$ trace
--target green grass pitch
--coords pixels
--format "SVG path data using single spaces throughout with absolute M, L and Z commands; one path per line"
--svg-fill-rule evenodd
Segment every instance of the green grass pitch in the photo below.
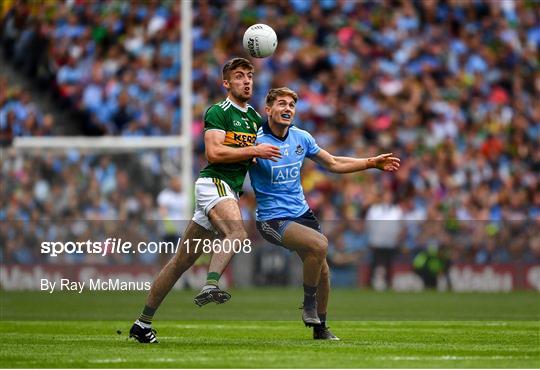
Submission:
M 484 368 L 540 368 L 540 296 L 533 292 L 466 294 L 428 292 L 422 293 L 380 293 L 357 290 L 333 290 L 329 310 L 329 324 L 335 334 L 343 339 L 339 342 L 324 342 L 311 340 L 311 331 L 300 323 L 300 289 L 266 289 L 232 290 L 233 298 L 229 303 L 198 308 L 192 303 L 193 291 L 172 292 L 156 316 L 154 323 L 160 343 L 156 345 L 143 345 L 127 340 L 127 331 L 144 303 L 144 293 L 88 292 L 81 294 L 51 294 L 35 292 L 0 292 L 0 331 L 0 367 L 7 368 L 240 368 L 322 368 L 401 367 L 442 368 L 461 367 Z

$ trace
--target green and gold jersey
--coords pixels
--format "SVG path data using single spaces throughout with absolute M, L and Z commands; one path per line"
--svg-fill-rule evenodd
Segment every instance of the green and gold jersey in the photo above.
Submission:
M 261 116 L 248 104 L 245 110 L 229 100 L 227 99 L 210 107 L 207 111 L 204 118 L 205 132 L 211 130 L 220 130 L 226 133 L 224 144 L 231 147 L 245 147 L 254 145 L 257 137 L 257 132 L 262 123 Z M 240 192 L 251 160 L 232 163 L 218 163 L 208 164 L 200 173 L 199 177 L 212 178 L 217 178 L 224 181 L 236 192 Z

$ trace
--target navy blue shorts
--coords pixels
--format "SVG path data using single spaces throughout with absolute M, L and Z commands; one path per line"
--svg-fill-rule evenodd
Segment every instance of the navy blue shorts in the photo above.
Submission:
M 291 222 L 295 222 L 308 227 L 322 234 L 322 231 L 320 225 L 312 210 L 310 209 L 297 218 L 275 219 L 264 221 L 257 221 L 256 224 L 258 230 L 265 240 L 277 245 L 285 247 L 282 242 L 284 232 Z

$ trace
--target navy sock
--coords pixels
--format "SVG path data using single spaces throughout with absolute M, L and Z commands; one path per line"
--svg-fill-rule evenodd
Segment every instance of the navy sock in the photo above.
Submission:
M 318 313 L 318 316 L 321 322 L 321 324 L 316 326 L 315 329 L 321 329 L 326 327 L 326 313 Z
M 304 290 L 304 301 L 303 306 L 306 308 L 315 308 L 316 306 L 316 294 L 317 288 L 316 286 L 314 287 L 303 284 Z

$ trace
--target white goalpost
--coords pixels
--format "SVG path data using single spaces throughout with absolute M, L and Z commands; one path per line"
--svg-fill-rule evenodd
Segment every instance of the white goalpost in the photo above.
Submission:
M 181 22 L 182 26 L 181 33 L 181 38 L 182 42 L 181 49 L 182 56 L 181 61 L 182 65 L 181 74 L 181 79 L 182 131 L 182 137 L 185 142 L 183 146 L 182 165 L 182 178 L 184 189 L 187 194 L 191 195 L 193 191 L 193 174 L 192 176 L 193 160 L 192 129 L 192 94 L 193 90 L 192 81 L 192 59 L 193 55 L 192 26 L 192 0 L 179 0 L 181 3 Z M 186 211 L 185 218 L 187 220 L 191 218 L 193 211 L 190 205 Z

